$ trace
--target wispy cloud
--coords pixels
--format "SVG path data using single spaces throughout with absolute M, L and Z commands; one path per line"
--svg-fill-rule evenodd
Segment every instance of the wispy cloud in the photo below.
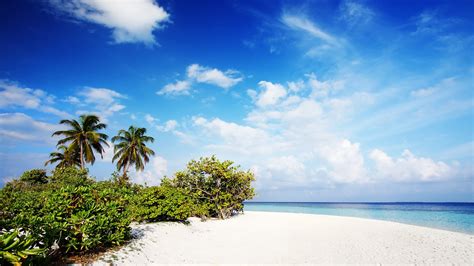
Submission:
M 281 21 L 287 26 L 292 29 L 304 32 L 323 41 L 335 45 L 339 45 L 338 39 L 327 33 L 320 28 L 313 22 L 305 17 L 301 14 L 294 14 L 284 13 L 281 17 Z
M 20 141 L 33 142 L 46 144 L 50 144 L 54 142 L 54 139 L 50 137 L 54 131 L 62 129 L 63 126 L 56 124 L 52 124 L 45 122 L 39 121 L 23 113 L 0 113 L 0 142 L 1 146 L 5 146 Z
M 372 20 L 375 15 L 374 11 L 361 3 L 354 1 L 347 0 L 342 2 L 341 2 L 340 6 L 341 18 L 343 20 L 351 27 L 359 26 L 360 25 L 364 25 L 368 23 Z
M 52 106 L 55 102 L 55 96 L 48 93 L 40 89 L 34 89 L 23 87 L 14 82 L 2 80 L 0 80 L 0 108 L 18 107 L 27 109 L 36 110 L 41 111 L 39 112 L 49 113 L 63 118 L 70 117 L 68 113 L 60 110 Z

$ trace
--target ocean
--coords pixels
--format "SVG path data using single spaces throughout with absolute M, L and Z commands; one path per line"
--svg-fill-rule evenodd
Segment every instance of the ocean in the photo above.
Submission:
M 421 203 L 417 202 L 389 203 L 345 203 L 311 202 L 245 202 L 244 210 L 251 211 L 260 211 L 279 212 L 302 213 L 328 215 L 344 216 L 383 220 L 453 231 L 471 234 L 474 234 L 474 203 Z

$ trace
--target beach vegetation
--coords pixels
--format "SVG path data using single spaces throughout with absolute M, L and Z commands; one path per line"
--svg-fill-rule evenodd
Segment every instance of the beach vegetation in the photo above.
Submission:
M 45 249 L 39 247 L 42 243 L 41 241 L 37 241 L 29 232 L 22 229 L 15 229 L 7 230 L 3 228 L 0 232 L 0 265 L 12 264 L 13 265 L 29 264 L 34 256 L 43 256 Z
M 132 204 L 130 206 L 131 215 L 133 220 L 139 222 L 175 221 L 184 221 L 192 215 L 195 211 L 195 206 L 192 201 L 190 196 L 185 193 L 182 189 L 168 186 L 154 186 L 150 187 L 146 187 L 140 190 L 139 194 L 133 198 Z
M 42 169 L 34 169 L 26 171 L 21 175 L 20 180 L 22 182 L 24 182 L 28 184 L 43 184 L 48 182 L 46 172 L 46 170 Z
M 185 170 L 176 172 L 172 179 L 165 179 L 163 183 L 182 189 L 191 197 L 195 204 L 199 206 L 199 215 L 210 217 L 217 217 L 221 219 L 225 219 L 236 213 L 243 211 L 243 202 L 252 198 L 256 194 L 250 183 L 255 180 L 254 174 L 250 171 L 246 171 L 240 170 L 240 166 L 235 166 L 233 162 L 228 160 L 224 161 L 220 161 L 214 156 L 212 156 L 190 161 Z
M 16 186 L 8 185 L 0 191 L 0 226 L 11 231 L 21 227 L 30 232 L 32 238 L 43 243 L 47 257 L 53 258 L 66 254 L 95 250 L 110 246 L 123 244 L 130 236 L 130 217 L 127 207 L 134 192 L 132 187 L 121 186 L 110 181 L 97 182 L 89 177 L 84 178 L 84 172 L 76 168 L 65 168 L 54 175 L 64 174 L 67 178 L 61 178 L 57 176 L 48 183 L 31 186 Z

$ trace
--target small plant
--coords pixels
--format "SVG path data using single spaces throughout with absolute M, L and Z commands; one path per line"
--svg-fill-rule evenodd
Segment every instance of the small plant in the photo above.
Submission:
M 41 242 L 37 243 L 35 238 L 27 231 L 19 229 L 11 229 L 9 232 L 4 229 L 0 233 L 0 264 L 3 265 L 9 263 L 13 265 L 21 265 L 21 264 L 29 261 L 31 257 L 35 256 L 39 256 L 44 254 L 45 249 L 37 246 L 37 244 L 41 244 Z

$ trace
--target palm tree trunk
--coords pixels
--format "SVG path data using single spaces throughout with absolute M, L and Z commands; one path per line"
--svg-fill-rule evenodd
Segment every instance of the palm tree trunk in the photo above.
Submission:
M 82 144 L 78 145 L 80 146 L 80 155 L 81 169 L 84 169 L 84 159 L 83 152 L 83 148 Z
M 123 172 L 123 177 L 124 181 L 128 182 L 127 171 L 128 173 L 129 164 L 127 161 L 126 163 L 123 169 L 124 169 Z

